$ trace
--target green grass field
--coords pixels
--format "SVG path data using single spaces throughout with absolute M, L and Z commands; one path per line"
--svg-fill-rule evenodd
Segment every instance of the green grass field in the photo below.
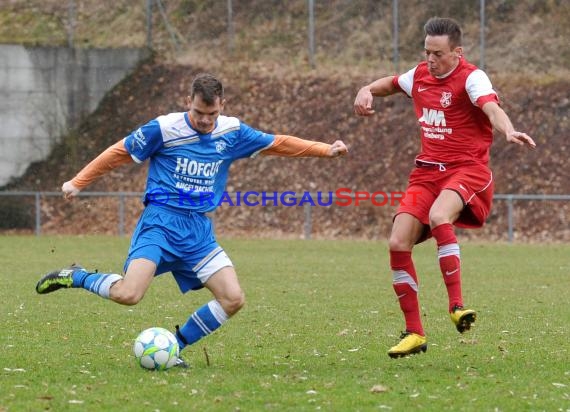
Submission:
M 0 365 L 0 411 L 219 411 L 370 411 L 374 410 L 477 411 L 570 411 L 570 245 L 462 244 L 464 291 L 466 301 L 480 316 L 472 331 L 460 336 L 448 318 L 446 294 L 431 242 L 416 249 L 415 258 L 420 278 L 420 296 L 429 345 L 427 353 L 393 361 L 385 353 L 397 340 L 404 323 L 391 287 L 386 244 L 376 242 L 323 241 L 221 240 L 235 264 L 248 300 L 245 308 L 218 332 L 182 352 L 192 369 L 150 372 L 137 367 L 131 353 L 132 342 L 141 330 L 154 325 L 171 329 L 211 297 L 205 290 L 181 296 L 170 274 L 156 279 L 141 304 L 129 308 L 103 300 L 83 290 L 65 290 L 44 296 L 35 294 L 35 284 L 41 274 L 74 261 L 103 272 L 121 270 L 129 239 L 113 237 L 0 237 L 2 322 Z

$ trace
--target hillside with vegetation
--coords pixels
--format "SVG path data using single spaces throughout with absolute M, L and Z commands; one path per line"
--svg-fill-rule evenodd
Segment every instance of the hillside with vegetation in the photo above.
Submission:
M 235 163 L 228 191 L 333 191 L 341 187 L 372 192 L 403 190 L 419 143 L 417 127 L 408 98 L 396 96 L 377 102 L 377 115 L 363 120 L 352 114 L 352 103 L 359 87 L 380 76 L 393 72 L 391 34 L 391 1 L 316 1 L 316 48 L 315 69 L 308 63 L 306 41 L 306 1 L 287 2 L 254 0 L 234 2 L 234 33 L 230 48 L 226 15 L 226 1 L 174 1 L 162 2 L 167 20 L 157 11 L 153 15 L 153 57 L 108 94 L 96 111 L 60 142 L 46 161 L 32 165 L 25 176 L 5 188 L 11 190 L 56 190 L 91 158 L 139 125 L 165 112 L 185 110 L 183 103 L 193 75 L 202 71 L 215 72 L 225 83 L 228 102 L 225 111 L 262 130 L 327 141 L 340 138 L 350 146 L 350 156 L 337 160 L 260 158 Z M 495 173 L 497 193 L 570 194 L 569 150 L 570 66 L 568 1 L 487 1 L 486 63 L 489 75 L 516 127 L 532 135 L 540 147 L 532 152 L 508 144 L 499 136 L 492 146 L 492 166 Z M 143 47 L 146 41 L 144 5 L 119 0 L 112 2 L 76 2 L 74 41 L 75 47 Z M 69 10 L 67 2 L 10 0 L 0 11 L 0 41 L 42 45 L 65 45 L 69 39 L 65 31 Z M 422 24 L 430 15 L 452 15 L 464 24 L 466 56 L 477 64 L 479 57 L 478 7 L 466 7 L 464 1 L 400 1 L 400 67 L 412 66 L 422 55 Z M 89 198 L 67 203 L 55 198 L 42 201 L 43 231 L 47 233 L 117 233 L 117 200 Z M 220 235 L 299 236 L 303 233 L 303 208 L 293 207 L 223 207 L 215 213 L 216 225 Z M 313 208 L 313 235 L 317 237 L 386 238 L 393 208 L 366 206 Z M 529 241 L 570 240 L 570 208 L 567 202 L 515 202 L 516 238 Z M 143 191 L 146 167 L 133 165 L 118 169 L 92 186 L 93 191 Z M 497 201 L 488 225 L 482 231 L 462 232 L 463 236 L 505 239 L 506 203 Z M 131 229 L 141 208 L 137 198 L 127 201 L 128 214 L 127 229 Z

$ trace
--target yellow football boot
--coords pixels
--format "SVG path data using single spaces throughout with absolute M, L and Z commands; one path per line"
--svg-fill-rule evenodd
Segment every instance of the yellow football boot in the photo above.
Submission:
M 389 349 L 388 354 L 391 358 L 397 358 L 419 353 L 422 352 L 426 352 L 427 348 L 427 341 L 426 337 L 415 333 L 408 332 L 406 331 L 401 334 L 400 338 L 400 342 L 396 345 Z
M 476 311 L 468 309 L 463 309 L 465 308 L 459 306 L 455 306 L 453 310 L 450 314 L 450 318 L 455 325 L 457 330 L 462 333 L 471 328 L 471 324 L 475 322 L 476 318 Z

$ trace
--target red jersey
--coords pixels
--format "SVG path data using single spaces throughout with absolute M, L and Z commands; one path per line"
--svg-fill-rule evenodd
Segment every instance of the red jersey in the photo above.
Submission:
M 488 165 L 489 152 L 493 137 L 492 126 L 488 118 L 482 110 L 484 104 L 491 101 L 499 103 L 498 97 L 487 75 L 481 70 L 461 58 L 457 67 L 449 74 L 441 78 L 432 76 L 428 71 L 426 62 L 419 63 L 414 69 L 394 78 L 393 84 L 413 99 L 414 107 L 421 130 L 421 152 L 416 158 L 416 162 L 451 164 L 455 163 L 472 162 Z

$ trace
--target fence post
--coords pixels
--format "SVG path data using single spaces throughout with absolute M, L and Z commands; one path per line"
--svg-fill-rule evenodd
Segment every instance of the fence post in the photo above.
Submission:
M 125 197 L 123 193 L 119 193 L 119 226 L 118 228 L 119 236 L 124 236 L 125 230 L 124 228 L 125 224 L 124 220 L 125 204 Z
M 308 203 L 307 202 L 304 206 L 304 239 L 306 240 L 310 240 L 311 238 L 312 226 L 312 206 Z
M 480 60 L 479 67 L 481 70 L 485 70 L 485 28 L 486 24 L 485 15 L 485 0 L 480 0 Z
M 228 48 L 231 54 L 234 50 L 234 37 L 235 33 L 233 19 L 233 9 L 232 0 L 227 0 L 227 8 L 228 30 Z
M 399 71 L 399 23 L 398 8 L 399 10 L 398 0 L 393 0 L 392 4 L 392 8 L 393 16 L 392 14 L 393 22 L 393 59 L 394 69 L 397 74 Z
M 514 211 L 513 204 L 513 196 L 509 195 L 507 200 L 508 210 L 508 240 L 511 244 L 512 243 L 514 239 L 514 222 L 513 209 Z
M 68 0 L 68 15 L 67 34 L 67 38 L 68 48 L 74 48 L 74 35 L 76 23 L 76 9 L 75 0 Z
M 314 0 L 308 0 L 309 15 L 308 34 L 309 61 L 312 69 L 316 68 L 315 67 L 315 50 L 314 27 Z
M 153 0 L 147 0 L 146 3 L 146 19 L 147 43 L 147 47 L 149 50 L 152 49 L 152 6 Z
M 40 197 L 40 192 L 36 192 L 35 195 L 35 227 L 36 225 L 35 232 L 36 236 L 40 236 L 41 232 L 41 218 Z

